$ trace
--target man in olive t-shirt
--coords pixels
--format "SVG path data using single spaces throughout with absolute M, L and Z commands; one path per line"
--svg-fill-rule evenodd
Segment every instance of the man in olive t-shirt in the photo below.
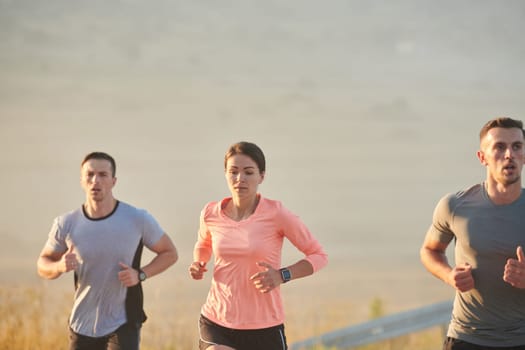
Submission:
M 456 294 L 452 316 L 443 350 L 525 349 L 525 256 L 523 250 L 525 246 L 525 197 L 521 182 L 521 173 L 525 158 L 523 123 L 509 118 L 498 118 L 487 122 L 480 132 L 480 150 L 476 153 L 480 161 L 486 168 L 486 180 L 465 190 L 444 196 L 436 206 L 432 222 L 421 249 L 421 259 L 423 264 L 431 273 L 456 289 Z M 454 241 L 455 247 L 455 267 L 448 263 L 445 252 L 449 244 Z

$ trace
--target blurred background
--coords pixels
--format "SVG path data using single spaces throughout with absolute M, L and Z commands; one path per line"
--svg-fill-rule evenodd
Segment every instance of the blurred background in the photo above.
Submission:
M 380 300 L 388 313 L 454 297 L 452 291 L 425 271 L 419 261 L 419 249 L 439 197 L 483 180 L 485 172 L 476 157 L 479 129 L 488 119 L 503 115 L 525 120 L 525 40 L 525 3 L 521 1 L 412 1 L 253 1 L 135 1 L 0 0 L 0 147 L 2 155 L 0 219 L 0 284 L 7 286 L 35 285 L 56 295 L 73 289 L 72 276 L 63 276 L 57 281 L 41 281 L 36 274 L 35 263 L 55 216 L 80 206 L 85 197 L 79 185 L 79 163 L 86 153 L 96 150 L 108 152 L 117 160 L 116 198 L 147 210 L 155 216 L 177 245 L 181 258 L 174 267 L 146 284 L 146 301 L 152 320 L 167 317 L 188 320 L 192 331 L 209 286 L 209 279 L 195 283 L 187 275 L 198 226 L 199 212 L 206 203 L 229 195 L 223 175 L 223 154 L 231 143 L 243 140 L 256 142 L 267 156 L 267 177 L 259 189 L 263 195 L 278 200 L 301 217 L 327 250 L 331 263 L 317 275 L 286 286 L 283 292 L 290 314 L 323 319 L 327 312 L 340 312 L 344 322 L 356 322 L 365 319 L 372 300 Z M 292 263 L 302 256 L 286 244 L 284 263 Z

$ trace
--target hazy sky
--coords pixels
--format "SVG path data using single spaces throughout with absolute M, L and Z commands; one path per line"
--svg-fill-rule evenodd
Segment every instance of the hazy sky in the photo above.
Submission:
M 525 2 L 519 1 L 162 1 L 0 1 L 0 146 L 3 154 L 1 178 L 4 199 L 0 205 L 0 261 L 16 265 L 20 271 L 32 267 L 54 216 L 79 206 L 83 200 L 78 173 L 81 156 L 93 150 L 104 150 L 115 156 L 118 166 L 116 196 L 153 213 L 181 248 L 181 267 L 189 262 L 200 210 L 206 202 L 228 195 L 222 171 L 224 153 L 229 144 L 241 140 L 256 141 L 268 157 L 268 174 L 260 192 L 279 200 L 302 217 L 327 248 L 336 269 L 340 263 L 365 264 L 371 262 L 393 266 L 419 266 L 417 254 L 437 199 L 446 193 L 458 190 L 484 178 L 484 171 L 475 158 L 478 131 L 486 120 L 503 114 L 525 120 L 525 39 Z

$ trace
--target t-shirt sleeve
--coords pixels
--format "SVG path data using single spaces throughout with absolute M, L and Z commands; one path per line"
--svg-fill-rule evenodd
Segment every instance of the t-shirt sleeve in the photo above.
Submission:
M 314 272 L 318 271 L 328 264 L 328 257 L 323 248 L 316 238 L 313 235 L 305 224 L 301 221 L 299 217 L 285 208 L 281 206 L 281 228 L 284 235 L 295 247 L 305 255 L 305 260 L 309 261 L 313 268 Z
M 48 235 L 48 238 L 46 243 L 46 247 L 50 248 L 54 252 L 61 253 L 67 251 L 68 247 L 66 241 L 66 233 L 63 229 L 63 224 L 62 226 L 60 217 L 56 217 L 53 222 L 51 229 Z
M 155 218 L 149 213 L 145 210 L 143 210 L 143 238 L 144 244 L 148 247 L 155 245 L 161 238 L 165 233 L 165 232 Z
M 445 196 L 439 201 L 434 210 L 433 215 L 432 223 L 430 227 L 427 232 L 427 238 L 431 238 L 435 240 L 445 244 L 449 243 L 454 239 L 455 235 L 451 229 L 452 217 L 452 211 L 454 195 L 450 194 Z

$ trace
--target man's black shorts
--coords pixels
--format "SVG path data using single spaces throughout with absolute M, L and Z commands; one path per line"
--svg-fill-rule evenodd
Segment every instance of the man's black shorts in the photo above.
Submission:
M 444 343 L 443 350 L 525 350 L 525 346 L 505 347 L 489 347 L 477 345 L 460 340 L 454 338 L 448 337 Z

